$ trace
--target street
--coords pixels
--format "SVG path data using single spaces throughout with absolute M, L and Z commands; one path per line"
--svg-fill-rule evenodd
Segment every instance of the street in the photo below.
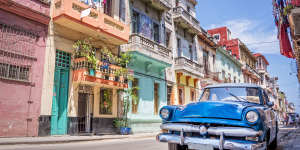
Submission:
M 167 144 L 157 142 L 154 137 L 152 138 L 144 138 L 138 139 L 134 138 L 130 139 L 104 140 L 102 141 L 80 142 L 75 143 L 55 144 L 30 145 L 16 145 L 4 146 L 0 146 L 0 150 L 25 150 L 23 149 L 30 150 L 122 150 L 167 150 Z M 300 141 L 300 129 L 288 128 L 282 128 L 278 135 L 278 141 L 279 145 L 277 150 L 296 150 L 300 149 L 300 143 L 296 143 Z
M 156 142 L 155 138 L 154 137 L 152 138 L 135 139 L 107 140 L 103 141 L 83 142 L 75 143 L 57 144 L 53 144 L 33 145 L 24 145 L 4 146 L 0 146 L 0 150 L 22 150 L 26 149 L 31 150 L 167 150 L 167 144 L 163 143 Z

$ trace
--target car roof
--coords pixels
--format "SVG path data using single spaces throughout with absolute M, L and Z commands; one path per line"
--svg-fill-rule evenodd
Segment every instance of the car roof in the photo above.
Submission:
M 220 84 L 210 85 L 205 88 L 214 88 L 229 87 L 249 87 L 256 88 L 260 88 L 260 86 L 255 84 L 243 83 L 221 83 L 223 84 Z

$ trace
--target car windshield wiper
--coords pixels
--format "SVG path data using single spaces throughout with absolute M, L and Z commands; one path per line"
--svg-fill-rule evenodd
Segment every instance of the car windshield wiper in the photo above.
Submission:
M 247 102 L 249 101 L 243 98 L 241 98 L 237 96 L 230 92 L 228 92 L 228 94 L 234 97 L 238 100 L 241 101 Z

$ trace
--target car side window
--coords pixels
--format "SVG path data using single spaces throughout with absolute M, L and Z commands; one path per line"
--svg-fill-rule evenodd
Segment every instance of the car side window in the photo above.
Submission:
M 265 105 L 267 105 L 269 101 L 269 99 L 265 91 L 263 90 L 264 104 Z

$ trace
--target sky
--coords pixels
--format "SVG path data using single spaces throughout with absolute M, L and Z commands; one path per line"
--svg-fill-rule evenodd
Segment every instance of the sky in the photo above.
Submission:
M 272 9 L 272 0 L 253 0 L 249 1 L 239 0 L 198 0 L 198 4 L 196 8 L 197 13 L 197 17 L 202 27 L 207 30 L 216 27 L 227 26 L 231 31 L 233 38 L 238 38 L 245 43 L 252 52 L 257 52 L 261 53 L 266 57 L 270 64 L 268 68 L 269 74 L 272 76 L 277 76 L 279 79 L 280 90 L 286 93 L 287 98 L 289 102 L 294 102 L 296 106 L 296 111 L 300 113 L 300 89 L 296 74 L 296 67 L 295 60 L 286 58 L 280 54 L 279 43 L 277 36 L 277 29 L 274 22 Z

